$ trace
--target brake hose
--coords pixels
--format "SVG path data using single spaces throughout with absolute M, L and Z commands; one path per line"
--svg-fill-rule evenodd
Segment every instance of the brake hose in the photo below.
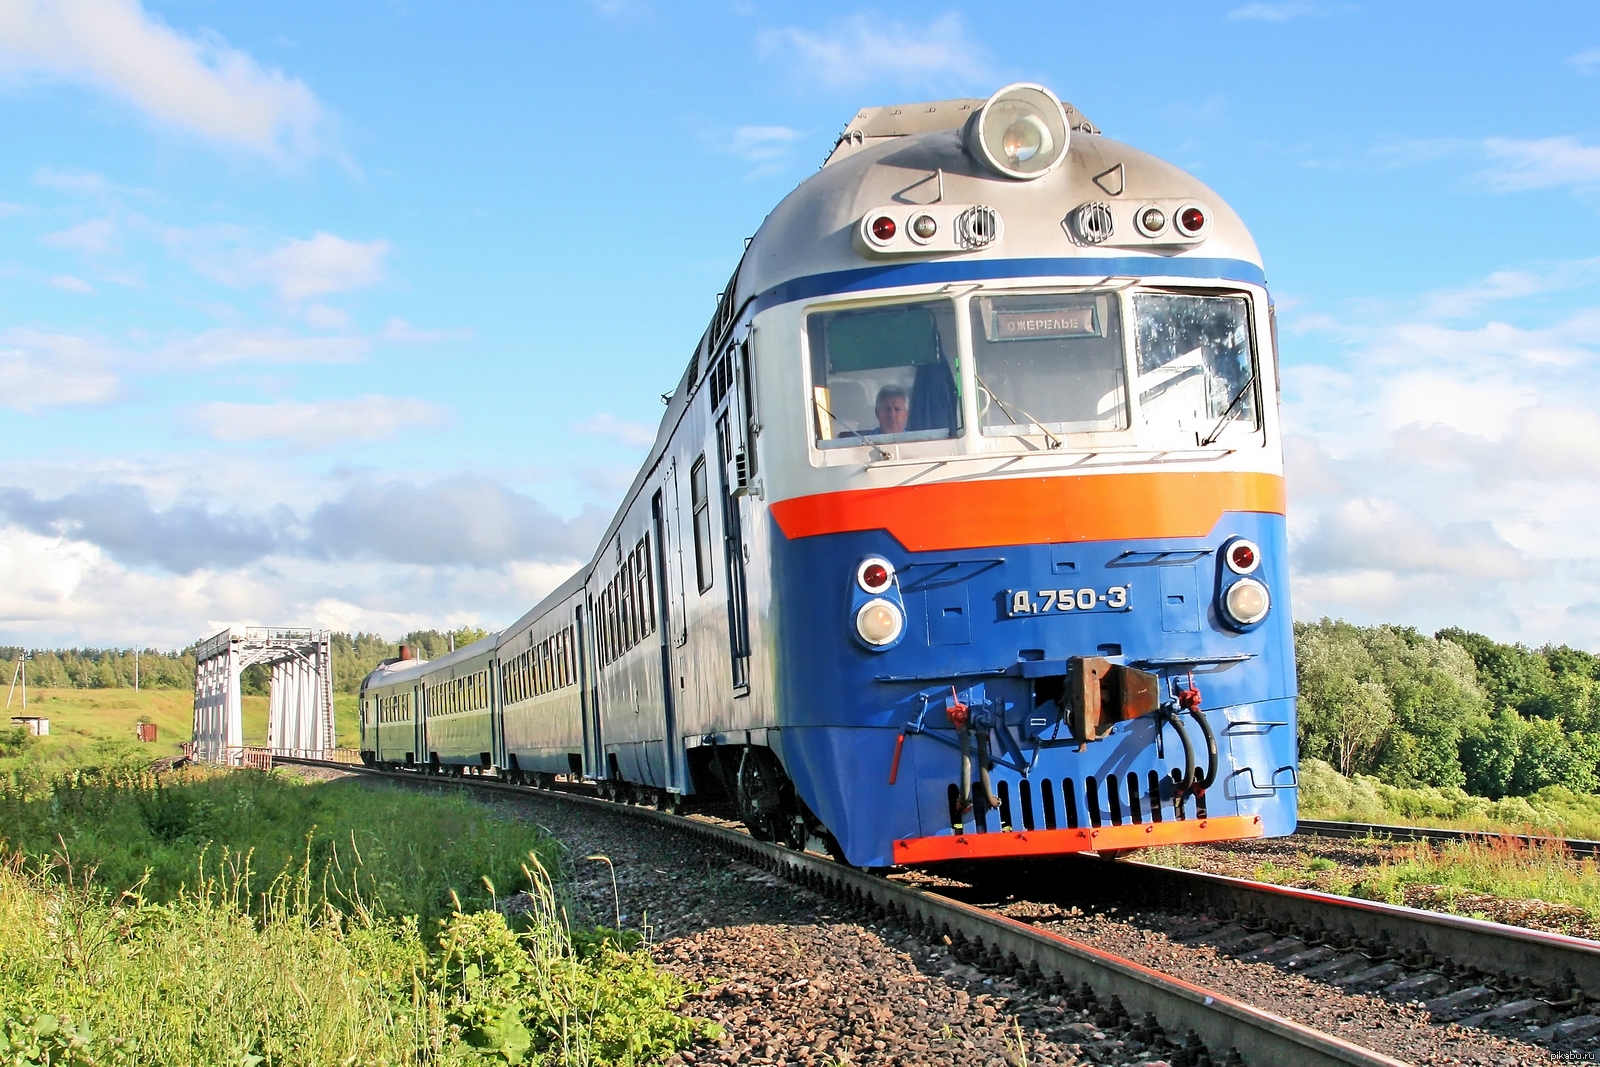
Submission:
M 1195 755 L 1191 740 L 1182 725 L 1179 715 L 1169 705 L 1158 708 L 1158 741 L 1162 730 L 1170 723 L 1179 737 L 1184 752 L 1185 766 L 1184 776 L 1177 792 L 1176 800 L 1179 805 L 1192 789 L 1196 770 Z
M 1196 790 L 1202 792 L 1209 788 L 1214 782 L 1218 772 L 1219 760 L 1216 738 L 1207 721 L 1197 707 L 1188 709 L 1199 725 L 1206 744 L 1208 764 L 1206 777 L 1196 785 Z
M 1194 764 L 1190 761 L 1184 793 L 1203 792 L 1214 783 L 1218 770 L 1218 751 L 1214 734 L 1200 710 L 1202 695 L 1194 681 L 1192 670 L 1188 676 L 1188 688 L 1178 687 L 1177 692 L 1180 707 L 1191 714 L 1199 725 L 1207 746 L 1208 765 L 1206 778 L 1198 782 L 1193 782 Z

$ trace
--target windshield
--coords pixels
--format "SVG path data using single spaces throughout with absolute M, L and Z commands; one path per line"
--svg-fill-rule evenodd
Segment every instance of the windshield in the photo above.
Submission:
M 817 439 L 821 447 L 950 438 L 960 433 L 960 415 L 953 358 L 956 350 L 953 307 L 948 300 L 811 314 L 806 323 L 812 368 L 813 404 Z
M 1243 296 L 1214 296 L 1144 293 L 1133 296 L 1137 331 L 1137 384 L 1144 426 L 1153 430 L 1191 432 L 1209 439 L 1229 422 L 1257 427 L 1257 418 L 1247 301 Z
M 1120 309 L 1116 293 L 1068 293 L 978 297 L 971 301 L 972 328 L 979 393 L 980 420 L 984 434 L 1076 433 L 1121 430 L 1128 428 Z

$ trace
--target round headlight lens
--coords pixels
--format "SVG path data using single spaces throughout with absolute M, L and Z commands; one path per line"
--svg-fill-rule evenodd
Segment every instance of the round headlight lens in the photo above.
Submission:
M 977 117 L 977 149 L 986 163 L 1005 176 L 1026 179 L 1036 178 L 1050 171 L 1065 155 L 1070 135 L 1062 105 L 1048 90 L 1036 85 L 1018 84 L 1000 90 L 987 101 Z
M 900 637 L 904 627 L 904 616 L 895 604 L 883 598 L 876 598 L 869 601 L 858 610 L 856 617 L 856 627 L 861 639 L 870 645 L 879 647 L 891 644 Z
M 1245 575 L 1254 572 L 1260 564 L 1260 550 L 1255 543 L 1246 539 L 1238 539 L 1228 546 L 1225 557 L 1228 568 L 1238 574 Z
M 1165 228 L 1167 220 L 1164 212 L 1158 207 L 1151 206 L 1144 209 L 1138 216 L 1140 229 L 1148 236 L 1153 236 L 1159 233 Z
M 915 236 L 923 240 L 928 240 L 934 237 L 938 229 L 938 223 L 932 216 L 924 214 L 916 217 L 912 223 L 912 231 Z
M 1229 617 L 1239 625 L 1252 625 L 1260 621 L 1267 615 L 1270 608 L 1270 595 L 1264 584 L 1251 578 L 1244 578 L 1230 586 L 1224 597 L 1224 607 Z

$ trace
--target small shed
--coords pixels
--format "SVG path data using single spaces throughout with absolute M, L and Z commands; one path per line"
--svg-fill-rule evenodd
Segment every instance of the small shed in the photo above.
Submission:
M 136 727 L 137 737 L 140 742 L 150 743 L 157 741 L 157 725 L 151 722 L 139 722 Z
M 11 726 L 16 727 L 20 726 L 25 727 L 32 736 L 46 736 L 50 734 L 50 720 L 44 717 L 32 716 L 12 716 L 10 720 Z

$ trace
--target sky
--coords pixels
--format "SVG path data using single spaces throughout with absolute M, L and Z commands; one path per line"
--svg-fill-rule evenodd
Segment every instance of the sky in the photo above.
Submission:
M 988 94 L 1014 80 L 1045 83 L 1113 137 L 1187 168 L 1240 212 L 1259 242 L 1280 316 L 1294 614 L 1437 628 L 1458 624 L 1509 641 L 1600 649 L 1600 13 L 1594 4 L 1029 3 L 886 6 L 635 0 L 505 3 L 0 0 L 0 644 L 180 647 L 231 624 L 313 625 L 396 636 L 415 628 L 508 624 L 585 558 L 645 453 L 663 408 L 748 237 L 778 200 L 815 170 L 859 107 Z

